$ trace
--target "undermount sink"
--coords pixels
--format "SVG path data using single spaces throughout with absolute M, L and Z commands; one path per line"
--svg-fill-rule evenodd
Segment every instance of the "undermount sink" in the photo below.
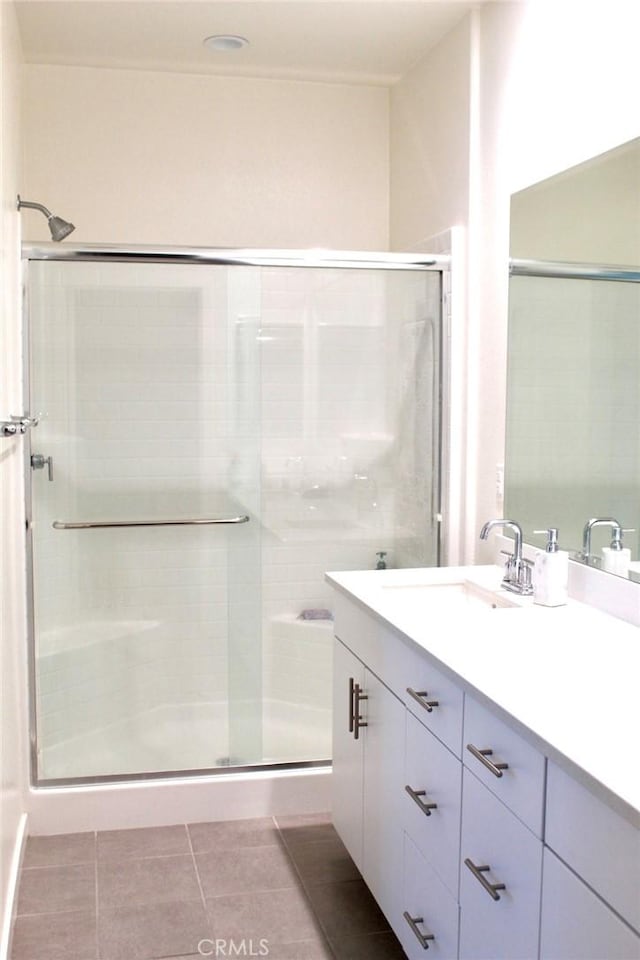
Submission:
M 507 596 L 485 588 L 470 581 L 433 584 L 403 584 L 385 585 L 381 588 L 385 594 L 410 602 L 419 600 L 421 604 L 425 602 L 431 605 L 436 604 L 440 609 L 446 607 L 453 611 L 459 610 L 461 606 L 489 610 L 512 608 L 520 606 Z

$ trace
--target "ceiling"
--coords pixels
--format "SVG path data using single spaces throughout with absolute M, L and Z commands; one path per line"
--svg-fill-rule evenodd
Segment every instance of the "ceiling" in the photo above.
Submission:
M 26 62 L 117 68 L 392 85 L 477 4 L 460 0 L 17 0 L 16 5 Z M 207 35 L 234 33 L 250 39 L 250 46 L 235 52 L 208 52 L 201 43 Z

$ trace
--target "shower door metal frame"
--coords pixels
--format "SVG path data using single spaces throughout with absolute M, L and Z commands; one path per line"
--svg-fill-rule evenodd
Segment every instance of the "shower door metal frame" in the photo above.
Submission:
M 576 263 L 561 261 L 552 261 L 512 258 L 509 262 L 509 277 L 532 277 L 556 279 L 593 280 L 601 281 L 640 282 L 640 271 L 639 267 L 592 263 Z
M 422 271 L 440 273 L 440 319 L 439 323 L 437 444 L 434 448 L 437 471 L 433 498 L 437 567 L 447 562 L 444 532 L 447 527 L 447 508 L 443 472 L 448 463 L 449 435 L 449 405 L 450 279 L 451 257 L 447 255 L 355 251 L 173 247 L 140 245 L 61 245 L 54 242 L 22 244 L 23 378 L 25 403 L 31 398 L 31 348 L 28 276 L 30 261 L 50 261 L 115 263 L 194 264 L 217 266 L 274 266 L 327 269 Z M 26 431 L 24 447 L 26 558 L 27 649 L 30 783 L 33 788 L 50 788 L 151 781 L 170 781 L 273 771 L 288 771 L 331 767 L 332 759 L 293 761 L 141 773 L 41 779 L 38 774 L 38 754 L 35 634 L 33 522 L 32 502 L 31 431 Z

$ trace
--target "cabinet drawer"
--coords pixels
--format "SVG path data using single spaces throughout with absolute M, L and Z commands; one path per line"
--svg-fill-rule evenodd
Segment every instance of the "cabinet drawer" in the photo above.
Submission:
M 404 877 L 402 902 L 403 907 L 394 929 L 409 960 L 421 960 L 426 956 L 443 960 L 456 960 L 458 953 L 458 931 L 459 911 L 458 904 L 423 857 L 410 838 L 405 833 L 404 842 Z M 434 936 L 422 943 L 417 934 Z M 409 923 L 406 913 L 413 923 Z
M 460 758 L 461 753 L 463 696 L 461 688 L 435 666 L 426 654 L 421 654 L 418 649 L 407 651 L 411 656 L 405 656 L 404 676 L 402 682 L 402 695 L 408 709 L 450 749 Z
M 403 795 L 403 823 L 406 831 L 453 895 L 457 898 L 460 840 L 460 818 L 462 767 L 459 760 L 428 730 L 419 723 L 411 713 L 406 712 L 406 744 L 405 781 Z M 435 809 L 430 809 L 429 804 L 435 804 Z M 416 795 L 425 790 L 425 796 Z
M 460 959 L 465 960 L 534 960 L 538 955 L 538 940 L 542 851 L 542 843 L 466 768 L 463 774 L 463 798 L 460 883 L 461 926 L 460 931 Z M 504 889 L 494 890 L 493 897 L 485 885 L 495 886 L 504 883 Z M 475 874 L 466 861 L 476 868 Z
M 640 931 L 640 831 L 552 762 L 549 762 L 548 770 L 545 842 L 635 928 Z M 630 764 L 634 762 L 632 758 L 626 758 Z
M 467 695 L 464 711 L 463 763 L 538 836 L 542 838 L 544 798 L 545 757 L 500 719 Z M 496 769 L 490 770 L 489 763 Z
M 640 955 L 640 939 L 577 877 L 546 847 L 543 858 L 543 881 L 540 960 L 603 960 L 636 960 Z

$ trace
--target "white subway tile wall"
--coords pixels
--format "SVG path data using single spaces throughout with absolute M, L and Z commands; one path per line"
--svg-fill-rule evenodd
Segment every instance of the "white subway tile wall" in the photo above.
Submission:
M 29 264 L 33 404 L 47 414 L 33 437 L 34 450 L 54 459 L 54 483 L 42 472 L 33 472 L 35 605 L 40 774 L 43 779 L 213 767 L 219 764 L 322 759 L 330 757 L 331 621 L 300 621 L 303 610 L 330 607 L 325 570 L 375 567 L 377 551 L 386 551 L 393 566 L 437 563 L 434 521 L 439 441 L 439 276 L 415 272 L 41 262 Z M 164 527 L 54 531 L 51 522 L 233 515 L 250 513 L 251 523 L 229 527 Z

